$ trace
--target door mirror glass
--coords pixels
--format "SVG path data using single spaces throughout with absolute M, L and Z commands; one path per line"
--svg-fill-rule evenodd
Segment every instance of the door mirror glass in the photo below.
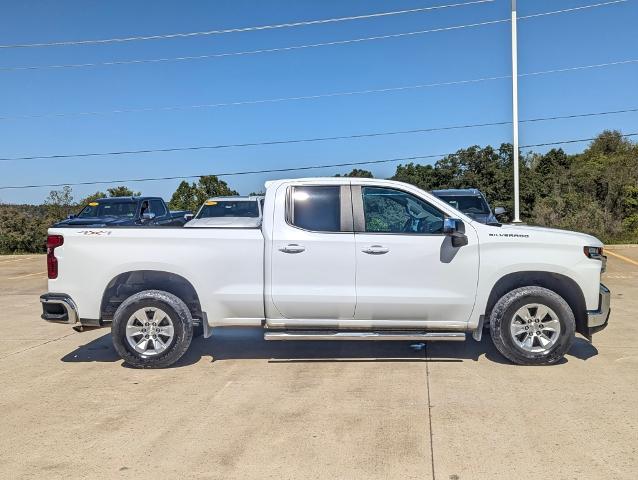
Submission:
M 502 207 L 496 207 L 494 210 L 494 214 L 497 216 L 502 215 L 506 213 L 506 209 Z
M 468 244 L 468 239 L 465 233 L 465 226 L 462 220 L 450 218 L 446 218 L 444 221 L 444 233 L 451 237 L 451 242 L 453 247 L 460 247 L 464 246 Z
M 446 218 L 443 222 L 443 232 L 447 235 L 454 235 L 458 230 L 458 223 L 457 225 L 458 220 L 455 218 Z
M 144 212 L 142 215 L 142 221 L 147 222 L 155 218 L 156 215 L 154 213 L 150 212 Z
M 191 213 L 186 213 L 185 215 L 184 213 L 184 218 L 186 222 L 187 222 L 193 219 L 194 215 Z
M 443 233 L 447 235 L 454 235 L 460 233 L 464 233 L 465 229 L 462 221 L 458 219 L 446 218 L 444 221 Z

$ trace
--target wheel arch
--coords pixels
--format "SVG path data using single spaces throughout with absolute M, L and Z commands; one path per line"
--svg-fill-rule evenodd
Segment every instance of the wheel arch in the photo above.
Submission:
M 569 277 L 558 273 L 542 271 L 524 271 L 518 272 L 510 273 L 500 278 L 492 288 L 487 303 L 485 311 L 485 318 L 489 319 L 492 310 L 497 301 L 505 294 L 517 288 L 528 286 L 537 286 L 546 288 L 561 296 L 568 304 L 572 310 L 576 324 L 576 331 L 589 338 L 589 332 L 587 326 L 587 312 L 584 294 L 576 281 Z
M 202 319 L 203 315 L 199 297 L 193 285 L 185 278 L 180 275 L 170 272 L 155 270 L 138 270 L 121 273 L 109 281 L 103 293 L 100 308 L 100 321 L 111 321 L 115 312 L 121 303 L 134 294 L 147 290 L 159 290 L 168 292 L 180 298 L 188 307 L 193 319 Z

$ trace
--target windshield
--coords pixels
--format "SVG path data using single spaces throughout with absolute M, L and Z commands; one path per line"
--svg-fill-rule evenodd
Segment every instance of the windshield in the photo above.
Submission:
M 440 196 L 439 198 L 443 200 L 461 212 L 468 214 L 489 214 L 490 212 L 488 204 L 482 196 Z
M 259 218 L 259 211 L 257 201 L 225 201 L 209 201 L 204 204 L 196 218 L 234 217 L 249 217 Z
M 89 218 L 110 216 L 115 217 L 134 217 L 136 209 L 137 203 L 132 201 L 126 202 L 105 202 L 103 203 L 93 202 L 84 207 L 84 209 L 76 216 L 79 218 Z

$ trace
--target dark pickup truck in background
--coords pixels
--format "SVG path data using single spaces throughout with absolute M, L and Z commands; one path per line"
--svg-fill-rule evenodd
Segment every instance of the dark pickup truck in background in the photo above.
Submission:
M 466 189 L 457 189 L 433 190 L 431 193 L 473 219 L 484 224 L 498 224 L 499 222 L 497 217 L 506 213 L 506 210 L 502 207 L 497 207 L 492 210 L 484 195 L 478 189 L 472 188 Z
M 170 211 L 162 198 L 158 197 L 151 197 L 142 196 L 138 197 L 121 197 L 103 198 L 90 202 L 76 215 L 71 215 L 66 219 L 56 223 L 53 227 L 76 227 L 80 226 L 95 227 L 106 227 L 143 225 L 156 226 L 183 226 L 191 212 L 185 211 Z

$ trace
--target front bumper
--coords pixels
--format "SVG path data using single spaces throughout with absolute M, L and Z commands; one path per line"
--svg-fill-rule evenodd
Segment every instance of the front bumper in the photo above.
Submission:
M 57 323 L 73 324 L 77 323 L 79 319 L 76 306 L 71 297 L 65 294 L 55 293 L 48 293 L 41 296 L 40 299 L 43 311 L 41 318 L 50 322 Z
M 610 313 L 610 300 L 611 294 L 609 289 L 601 283 L 599 293 L 599 305 L 597 310 L 587 312 L 587 324 L 590 334 L 595 333 L 603 329 L 607 326 Z

